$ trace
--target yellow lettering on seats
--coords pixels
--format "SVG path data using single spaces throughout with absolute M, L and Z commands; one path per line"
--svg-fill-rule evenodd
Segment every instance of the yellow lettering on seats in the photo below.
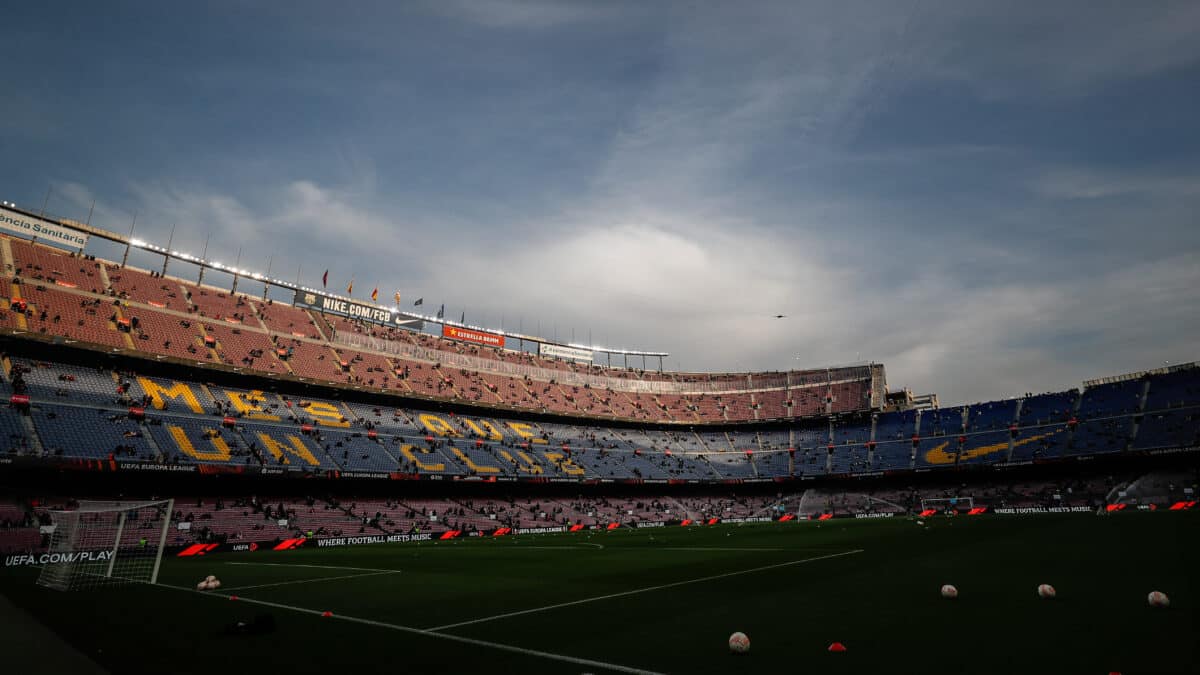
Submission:
M 565 474 L 571 476 L 581 476 L 585 473 L 584 469 L 575 464 L 561 452 L 544 451 L 543 454 Z
M 416 465 L 421 470 L 432 472 L 442 472 L 446 469 L 444 463 L 438 462 L 430 463 L 426 463 L 418 459 L 414 451 L 420 452 L 422 454 L 434 454 L 430 451 L 422 448 L 417 448 L 408 444 L 402 444 L 400 447 L 401 454 Z
M 419 419 L 426 428 L 435 435 L 442 436 L 461 436 L 447 421 L 435 415 L 428 413 L 424 413 L 419 416 Z
M 533 427 L 530 424 L 518 422 L 507 422 L 508 426 L 519 436 L 533 443 L 546 444 L 545 440 L 541 438 L 537 438 L 532 432 Z
M 264 400 L 264 393 L 259 390 L 253 390 L 247 393 L 224 390 L 225 394 L 230 400 L 235 409 L 249 419 L 272 421 L 281 421 L 279 416 L 267 413 L 262 408 L 260 403 Z
M 499 453 L 502 458 L 516 466 L 518 470 L 532 474 L 539 474 L 543 473 L 542 467 L 531 459 L 529 456 L 522 452 L 516 450 L 516 454 L 524 461 L 522 462 L 517 461 L 506 449 L 499 449 Z
M 266 448 L 277 461 L 284 464 L 290 464 L 291 462 L 286 455 L 292 455 L 301 459 L 312 466 L 319 466 L 320 463 L 299 437 L 289 434 L 287 440 L 290 446 L 279 441 L 268 434 L 260 432 L 257 436 Z
M 478 420 L 478 422 L 463 417 L 463 422 L 480 437 L 489 439 L 495 441 L 503 440 L 503 435 L 489 420 Z
M 302 408 L 307 411 L 309 415 L 313 417 L 317 424 L 330 427 L 348 428 L 350 423 L 338 408 L 333 404 L 325 402 L 309 401 Z
M 487 465 L 479 465 L 475 463 L 463 452 L 457 448 L 452 448 L 453 452 L 459 459 L 465 463 L 468 468 L 478 473 L 498 473 L 501 471 L 498 467 Z
M 181 399 L 194 414 L 205 414 L 204 410 L 189 386 L 185 383 L 175 382 L 169 387 L 165 387 L 145 377 L 138 377 L 138 381 L 147 395 L 151 396 L 153 408 L 161 410 L 167 407 L 163 398 Z
M 173 425 L 166 425 L 167 430 L 180 452 L 192 458 L 204 461 L 229 461 L 231 454 L 230 450 L 224 439 L 216 435 L 209 439 L 216 451 L 212 452 L 203 452 L 196 449 L 181 427 Z

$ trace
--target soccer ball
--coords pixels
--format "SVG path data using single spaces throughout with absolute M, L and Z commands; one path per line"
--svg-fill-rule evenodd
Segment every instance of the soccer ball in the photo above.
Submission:
M 956 587 L 952 585 L 946 584 L 941 587 L 941 594 L 943 598 L 954 599 L 958 597 L 958 591 Z
M 209 575 L 205 577 L 205 581 L 210 582 L 211 582 L 217 579 L 214 575 Z
M 215 590 L 221 587 L 221 583 L 219 580 L 214 578 L 208 582 L 209 590 Z
M 1056 591 L 1053 586 L 1046 584 L 1042 584 L 1037 587 L 1037 593 L 1040 598 L 1047 599 L 1052 599 L 1056 597 Z
M 1148 594 L 1148 602 L 1152 607 L 1161 608 L 1169 607 L 1170 602 L 1168 597 L 1164 592 L 1154 591 Z
M 197 583 L 196 588 L 199 591 L 204 591 L 209 589 L 209 584 L 205 579 Z
M 745 653 L 749 651 L 750 647 L 750 642 L 748 637 L 742 632 L 734 632 L 729 639 L 729 647 L 732 653 Z

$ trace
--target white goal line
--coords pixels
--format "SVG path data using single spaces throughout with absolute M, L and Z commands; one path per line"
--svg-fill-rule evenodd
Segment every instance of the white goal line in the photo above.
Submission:
M 484 648 L 488 648 L 603 670 L 631 675 L 666 675 L 659 672 L 595 660 L 548 652 L 501 643 L 443 633 L 436 633 L 429 630 L 378 621 L 359 617 L 337 614 L 331 614 L 328 618 L 397 631 L 427 637 L 461 643 Z M 325 616 L 325 611 L 261 600 L 239 597 L 237 601 L 251 604 L 317 616 Z M 229 600 L 232 596 L 219 593 L 201 592 L 186 587 L 162 584 L 156 584 L 157 587 L 199 594 Z

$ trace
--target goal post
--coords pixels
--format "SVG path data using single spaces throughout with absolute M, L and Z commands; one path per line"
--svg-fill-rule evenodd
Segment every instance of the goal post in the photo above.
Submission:
M 76 590 L 141 583 L 156 584 L 171 522 L 174 504 L 172 499 L 157 501 L 115 502 L 81 502 L 76 509 L 50 512 L 52 530 L 48 552 L 37 581 L 38 585 L 58 590 Z

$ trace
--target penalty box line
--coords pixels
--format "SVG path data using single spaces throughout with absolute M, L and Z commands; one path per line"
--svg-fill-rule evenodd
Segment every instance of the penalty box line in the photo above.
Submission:
M 631 675 L 666 675 L 658 672 L 594 660 L 521 647 L 514 645 L 443 633 L 437 633 L 430 630 L 400 625 L 364 618 L 338 614 L 330 614 L 329 618 L 416 635 L 455 642 L 483 648 L 487 648 L 615 672 L 625 673 Z M 237 596 L 237 601 L 246 603 L 304 614 L 323 617 L 325 613 L 320 610 Z M 234 596 L 208 592 L 200 592 L 187 587 L 163 584 L 155 584 L 159 587 L 212 597 L 230 599 Z
M 465 621 L 425 629 L 434 632 L 483 623 L 605 600 L 711 581 L 787 567 L 861 553 L 865 550 L 863 548 L 838 553 L 774 564 L 687 580 L 626 591 L 523 610 L 516 611 Z
M 227 591 L 275 587 L 290 585 L 306 584 L 320 582 L 355 579 L 360 578 L 392 574 L 399 574 L 400 570 L 386 571 L 373 572 L 327 577 L 321 577 L 268 583 L 238 586 L 225 589 Z

